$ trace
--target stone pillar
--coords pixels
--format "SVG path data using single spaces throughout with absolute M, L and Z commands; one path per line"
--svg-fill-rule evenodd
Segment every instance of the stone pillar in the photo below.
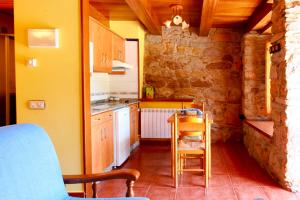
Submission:
M 272 118 L 274 121 L 274 133 L 269 161 L 269 172 L 278 179 L 279 183 L 285 188 L 294 191 L 299 191 L 300 187 L 300 113 L 300 1 L 292 0 L 274 0 L 272 22 L 273 23 L 272 30 L 273 36 L 271 42 L 276 42 L 281 44 L 281 51 L 273 54 L 272 58 L 271 77 L 272 114 Z

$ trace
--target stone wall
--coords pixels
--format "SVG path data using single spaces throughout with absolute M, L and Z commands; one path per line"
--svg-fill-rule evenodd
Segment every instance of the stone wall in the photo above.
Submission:
M 270 175 L 274 177 L 283 187 L 292 191 L 300 191 L 300 131 L 300 125 L 299 121 L 300 117 L 300 46 L 300 1 L 294 0 L 274 0 L 272 18 L 272 34 L 271 43 L 279 43 L 282 49 L 272 55 L 271 75 L 271 86 L 272 108 L 271 117 L 274 122 L 274 131 L 272 139 L 269 141 L 264 140 L 262 135 L 246 127 L 244 129 L 245 136 L 244 141 L 251 155 L 256 158 L 261 165 L 266 168 Z
M 299 121 L 300 117 L 300 60 L 300 47 L 299 43 L 300 39 L 300 1 L 294 0 L 276 0 L 273 5 L 272 28 L 273 37 L 272 38 L 272 43 L 281 43 L 281 51 L 273 54 L 272 59 L 271 78 L 272 114 L 272 118 L 274 122 L 274 132 L 273 143 L 270 154 L 269 165 L 271 173 L 276 176 L 284 187 L 294 191 L 300 191 L 300 133 L 300 125 Z
M 265 120 L 270 119 L 270 114 L 267 113 L 266 100 L 266 59 L 265 55 L 267 50 L 266 45 L 270 40 L 271 36 L 267 35 L 261 35 L 255 32 L 244 35 L 242 43 L 243 59 L 243 104 L 242 102 L 243 113 L 247 119 L 254 120 Z
M 249 125 L 245 123 L 244 123 L 243 127 L 244 137 L 244 144 L 248 151 L 251 156 L 255 158 L 262 168 L 267 169 L 268 169 L 268 165 L 270 153 L 270 151 L 272 144 L 272 139 L 269 137 L 267 137 Z
M 239 117 L 241 113 L 242 89 L 241 33 L 227 29 L 211 29 L 208 37 L 199 37 L 196 33 L 192 33 L 187 30 L 183 30 L 179 27 L 175 27 L 168 29 L 163 27 L 161 36 L 147 34 L 145 42 L 144 85 L 151 85 L 155 87 L 155 96 L 158 98 L 171 98 L 194 97 L 197 101 L 206 100 L 206 109 L 212 112 L 214 121 L 212 128 L 212 141 L 218 141 L 220 140 L 225 141 L 231 138 L 241 138 L 242 126 Z

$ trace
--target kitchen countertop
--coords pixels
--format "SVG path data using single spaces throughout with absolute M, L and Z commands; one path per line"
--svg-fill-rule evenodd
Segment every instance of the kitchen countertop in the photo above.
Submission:
M 92 116 L 98 114 L 105 112 L 114 110 L 122 108 L 139 102 L 138 99 L 122 99 L 119 101 L 114 101 L 96 102 L 91 104 L 91 114 Z

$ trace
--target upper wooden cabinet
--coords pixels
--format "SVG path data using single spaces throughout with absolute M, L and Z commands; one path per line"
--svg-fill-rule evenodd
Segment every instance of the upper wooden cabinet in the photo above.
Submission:
M 112 70 L 112 32 L 109 30 L 95 19 L 91 17 L 89 19 L 89 28 L 90 40 L 93 44 L 93 71 L 96 72 L 105 72 L 110 73 Z
M 125 40 L 121 37 L 118 35 L 114 33 L 112 33 L 112 48 L 113 60 L 118 60 L 124 62 L 125 62 Z

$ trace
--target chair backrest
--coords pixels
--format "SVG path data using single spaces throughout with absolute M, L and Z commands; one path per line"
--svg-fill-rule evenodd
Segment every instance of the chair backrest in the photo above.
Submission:
M 191 104 L 191 108 L 195 108 L 200 109 L 203 113 L 205 110 L 205 102 L 203 101 L 199 103 L 193 103 Z
M 22 124 L 20 125 L 15 125 L 3 127 L 0 127 L 0 199 L 11 200 L 63 200 L 69 197 L 68 196 L 63 181 L 60 167 L 53 145 L 45 131 L 41 128 L 35 125 L 27 124 Z
M 175 134 L 178 135 L 174 138 L 177 140 L 177 137 L 182 138 L 187 137 L 191 137 L 199 139 L 203 141 L 204 142 L 209 139 L 209 135 L 207 134 L 210 134 L 208 130 L 209 126 L 208 125 L 208 114 L 206 114 L 202 117 L 194 116 L 185 116 L 183 117 L 175 113 L 175 125 L 174 123 L 175 129 Z

